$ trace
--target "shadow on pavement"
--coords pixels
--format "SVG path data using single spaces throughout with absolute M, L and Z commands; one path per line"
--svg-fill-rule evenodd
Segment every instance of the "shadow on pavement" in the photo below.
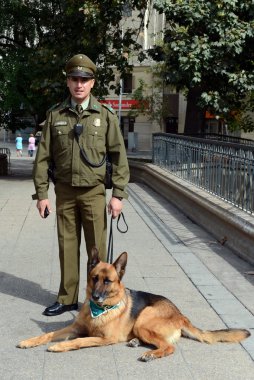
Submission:
M 56 301 L 56 294 L 42 288 L 41 286 L 34 282 L 14 276 L 14 275 L 3 272 L 0 272 L 0 292 L 19 298 L 35 303 L 45 306 L 47 306 L 52 303 Z
M 18 177 L 24 179 L 32 178 L 32 173 L 33 169 L 34 159 L 30 158 L 31 159 L 25 158 L 14 158 L 16 159 L 11 159 L 10 174 L 7 178 L 10 177 Z
M 73 318 L 68 320 L 68 321 L 53 321 L 48 322 L 36 320 L 31 318 L 30 320 L 35 323 L 38 327 L 39 328 L 38 333 L 39 336 L 41 330 L 41 333 L 45 333 L 58 330 L 59 329 L 61 329 L 71 324 L 72 323 L 76 316 L 72 312 Z M 52 346 L 52 341 L 51 344 Z M 28 336 L 27 338 L 29 338 Z

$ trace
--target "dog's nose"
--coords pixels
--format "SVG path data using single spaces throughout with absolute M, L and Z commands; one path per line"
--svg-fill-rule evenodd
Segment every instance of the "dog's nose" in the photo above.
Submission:
M 92 299 L 93 297 L 94 301 L 100 301 L 98 300 L 102 297 L 101 296 L 98 292 L 93 292 L 92 295 Z
M 93 301 L 97 303 L 98 304 L 99 304 L 103 303 L 105 298 L 105 294 L 101 294 L 99 291 L 95 291 L 92 293 L 92 297 Z

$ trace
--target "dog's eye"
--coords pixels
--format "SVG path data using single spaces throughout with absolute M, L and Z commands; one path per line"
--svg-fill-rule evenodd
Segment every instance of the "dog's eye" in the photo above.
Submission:
M 111 283 L 112 281 L 107 278 L 104 279 L 104 284 L 107 285 Z
M 92 277 L 94 283 L 96 283 L 98 280 L 98 276 L 97 275 Z

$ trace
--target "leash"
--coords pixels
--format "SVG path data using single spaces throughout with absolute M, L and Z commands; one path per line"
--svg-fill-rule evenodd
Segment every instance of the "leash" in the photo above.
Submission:
M 113 260 L 113 217 L 111 216 L 110 228 L 108 246 L 107 259 L 107 263 L 108 263 L 112 264 Z M 128 226 L 127 224 L 123 213 L 120 213 L 117 219 L 117 230 L 121 233 L 126 233 L 128 230 Z M 119 224 L 120 218 L 122 217 L 124 223 L 126 228 L 125 229 L 125 230 L 120 229 Z

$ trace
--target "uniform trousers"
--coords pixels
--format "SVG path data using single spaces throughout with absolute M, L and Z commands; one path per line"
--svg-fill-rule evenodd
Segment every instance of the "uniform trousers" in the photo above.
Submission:
M 101 260 L 106 262 L 106 239 L 107 227 L 106 204 L 106 192 L 104 184 L 100 184 L 94 187 L 74 187 L 68 184 L 60 183 L 55 183 L 57 224 L 61 278 L 58 296 L 57 300 L 59 303 L 68 305 L 78 302 L 80 267 L 80 254 L 81 232 L 83 228 L 88 258 L 88 263 L 92 247 L 96 246 L 99 251 Z

